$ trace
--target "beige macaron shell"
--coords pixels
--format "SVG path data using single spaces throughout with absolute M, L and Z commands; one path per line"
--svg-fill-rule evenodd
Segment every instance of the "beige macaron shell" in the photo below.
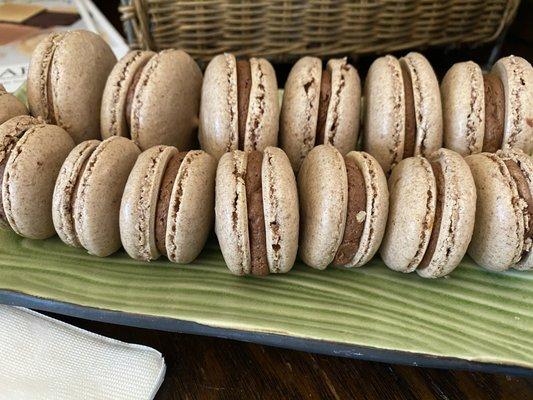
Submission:
M 492 70 L 501 80 L 503 84 L 505 96 L 505 112 L 504 135 L 502 148 L 519 148 L 528 154 L 533 153 L 533 69 L 530 63 L 521 57 L 512 56 L 508 56 L 497 61 Z
M 251 260 L 248 230 L 248 220 L 245 181 L 245 177 L 247 166 L 247 153 L 238 150 L 224 154 L 219 161 L 216 174 L 215 199 L 215 230 L 225 262 L 232 273 L 239 275 L 249 274 L 251 269 Z
M 348 64 L 346 58 L 340 59 L 332 59 L 328 61 L 327 68 L 331 73 L 331 93 L 326 120 L 325 128 L 324 143 L 329 143 L 336 147 L 342 155 L 346 155 L 350 151 L 355 149 L 359 135 L 361 95 L 361 85 L 359 76 L 357 71 L 352 65 Z
M 386 177 L 381 167 L 375 158 L 364 152 L 352 151 L 346 155 L 346 158 L 353 159 L 363 176 L 365 182 L 367 203 L 366 208 L 365 223 L 357 252 L 349 264 L 345 265 L 347 267 L 358 267 L 367 263 L 377 252 L 382 241 L 386 226 L 389 207 L 389 196 Z
M 389 212 L 387 225 L 380 251 L 381 256 L 386 265 L 391 269 L 402 272 L 412 272 L 417 268 L 425 253 L 431 236 L 431 228 L 434 222 L 436 201 L 436 180 L 428 160 L 421 157 L 411 157 L 403 160 L 394 167 L 388 181 L 390 197 Z
M 265 223 L 267 257 L 270 273 L 286 273 L 292 268 L 297 254 L 298 246 L 299 222 L 299 209 L 297 185 L 293 170 L 289 160 L 283 150 L 273 147 L 267 147 L 264 152 L 261 171 L 262 177 L 262 184 L 263 206 Z
M 80 247 L 81 245 L 76 234 L 72 212 L 72 201 L 77 182 L 81 174 L 83 165 L 86 161 L 101 142 L 98 140 L 88 140 L 79 144 L 69 153 L 62 166 L 55 184 L 52 203 L 52 216 L 55 229 L 62 241 L 67 244 L 74 247 Z
M 155 53 L 151 51 L 144 51 L 136 50 L 128 53 L 120 60 L 114 66 L 107 80 L 102 98 L 101 117 L 101 134 L 103 139 L 116 135 L 129 137 L 129 128 L 125 112 L 127 100 L 127 96 L 136 74 L 141 70 Z
M 419 53 L 412 52 L 400 59 L 400 62 L 405 62 L 410 73 L 413 88 L 414 106 L 416 122 L 415 155 L 427 156 L 442 147 L 443 133 L 442 111 L 441 98 L 439 84 L 433 69 L 427 59 Z
M 386 173 L 403 158 L 405 126 L 405 102 L 402 72 L 399 62 L 395 57 L 388 55 L 377 59 L 373 62 L 368 72 L 365 82 L 364 94 L 365 98 L 363 144 L 364 150 L 376 158 Z
M 3 147 L 14 137 L 19 137 L 21 133 L 25 131 L 31 127 L 35 125 L 43 124 L 43 120 L 41 118 L 37 118 L 27 115 L 20 115 L 11 118 L 0 125 L 0 144 L 1 148 L 0 152 L 4 151 Z
M 138 83 L 135 89 L 132 105 L 131 128 L 131 138 L 142 149 L 146 149 L 158 144 L 173 145 L 182 150 L 190 149 L 193 145 L 198 124 L 198 117 L 202 80 L 202 72 L 196 63 L 188 54 L 181 50 L 168 49 L 163 51 L 152 57 L 143 69 Z
M 321 145 L 315 147 L 308 155 L 302 164 L 298 177 L 298 190 L 300 202 L 300 240 L 299 255 L 306 264 L 317 269 L 324 269 L 333 261 L 344 234 L 347 212 L 348 190 L 347 174 L 343 156 L 332 145 Z
M 284 89 L 280 118 L 280 146 L 286 153 L 295 172 L 299 170 L 300 166 L 308 152 L 314 147 L 318 118 L 318 111 L 321 82 L 322 64 L 320 59 L 315 57 L 303 57 L 296 62 L 289 73 Z
M 178 263 L 190 263 L 196 258 L 203 248 L 212 229 L 214 218 L 215 184 L 216 162 L 214 157 L 201 150 L 191 150 L 183 160 L 178 171 L 171 195 L 167 221 L 166 240 L 166 247 L 168 258 L 172 261 Z
M 460 154 L 447 149 L 440 149 L 429 158 L 430 162 L 437 162 L 441 164 L 444 180 L 444 198 L 441 223 L 435 250 L 429 264 L 424 268 L 419 267 L 416 271 L 421 277 L 434 278 L 445 276 L 455 269 L 465 254 L 473 233 L 475 216 L 476 192 L 475 184 L 469 167 Z
M 237 96 L 237 73 L 235 56 L 231 54 L 222 54 L 212 58 L 205 71 L 202 89 L 200 112 L 199 141 L 202 149 L 214 156 L 217 160 L 226 152 L 238 149 L 238 119 Z
M 151 148 L 141 153 L 129 175 L 122 197 L 120 211 L 119 222 L 121 242 L 127 253 L 134 259 L 148 261 L 159 258 L 160 254 L 157 248 L 155 236 L 155 227 L 156 209 L 161 182 L 169 161 L 178 151 L 175 147 L 160 145 Z
M 14 95 L 6 91 L 3 85 L 0 84 L 0 125 L 6 121 L 16 116 L 28 114 L 28 110 L 24 104 Z
M 517 203 L 513 206 L 513 200 L 518 198 L 517 188 L 501 158 L 494 154 L 488 153 L 482 153 L 466 157 L 466 161 L 470 166 L 476 186 L 477 193 L 476 214 L 474 232 L 468 249 L 468 253 L 476 263 L 483 267 L 491 270 L 500 271 L 508 269 L 520 260 L 523 244 L 524 220 L 522 212 Z
M 485 128 L 485 108 L 483 75 L 480 67 L 472 61 L 456 63 L 448 70 L 441 84 L 441 92 L 443 112 L 443 133 L 444 147 L 454 151 L 464 156 L 477 153 L 482 151 Z
M 277 82 L 275 72 L 272 66 L 266 59 L 258 58 L 250 58 L 250 64 L 252 84 L 251 84 L 249 105 L 246 123 L 244 146 L 245 151 L 255 150 L 262 151 L 269 146 L 276 146 L 278 140 L 279 118 L 279 103 Z
M 527 180 L 530 192 L 533 193 L 533 159 L 518 149 L 506 149 L 497 153 L 504 160 L 509 159 L 515 161 L 519 166 Z M 520 261 L 513 266 L 514 269 L 523 270 L 528 270 L 533 268 L 533 243 L 531 238 L 529 238 L 524 241 L 522 252 L 527 252 L 526 256 L 522 256 Z M 521 206 L 524 214 L 527 215 L 527 206 L 523 202 Z M 524 230 L 529 226 L 529 219 L 524 219 Z
M 78 238 L 82 246 L 91 254 L 99 256 L 107 256 L 118 250 L 121 244 L 120 239 L 119 223 L 120 203 L 128 176 L 140 152 L 138 147 L 130 140 L 122 137 L 114 136 L 103 141 L 92 154 L 82 174 L 78 188 L 75 194 L 75 199 L 73 207 L 74 223 Z
M 75 145 L 69 134 L 58 126 L 41 124 L 31 127 L 15 145 L 7 162 L 3 176 L 2 189 L 2 198 L 5 215 L 12 229 L 18 234 L 25 237 L 37 239 L 44 239 L 55 234 L 52 216 L 52 201 L 54 185 L 63 162 Z

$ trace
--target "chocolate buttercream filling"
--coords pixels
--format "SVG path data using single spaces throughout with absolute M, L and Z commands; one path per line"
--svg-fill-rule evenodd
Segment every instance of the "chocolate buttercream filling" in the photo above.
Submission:
M 504 132 L 505 104 L 505 100 L 503 84 L 500 78 L 494 74 L 483 74 L 484 88 L 485 110 L 485 129 L 482 150 L 484 152 L 495 152 L 502 147 Z
M 46 79 L 46 85 L 47 107 L 48 117 L 47 119 L 49 123 L 53 124 L 57 123 L 55 116 L 54 107 L 54 103 L 52 85 L 51 73 L 53 58 L 55 51 L 54 47 L 54 52 L 51 59 L 48 67 L 48 71 Z
M 168 162 L 160 185 L 156 207 L 155 230 L 155 236 L 156 246 L 159 252 L 164 255 L 167 255 L 166 246 L 166 234 L 168 214 L 172 192 L 179 169 L 188 152 L 185 151 L 175 154 Z
M 320 91 L 317 125 L 315 139 L 315 145 L 324 144 L 325 140 L 325 135 L 327 116 L 330 101 L 331 97 L 331 72 L 326 67 L 322 72 Z
M 263 204 L 262 181 L 262 164 L 263 154 L 258 151 L 253 151 L 248 154 L 248 159 L 245 180 L 248 220 L 248 230 L 251 260 L 251 274 L 256 275 L 267 275 L 269 271 L 267 256 L 266 241 L 266 234 Z
M 405 125 L 404 148 L 402 159 L 414 156 L 415 149 L 416 133 L 417 126 L 416 122 L 413 87 L 411 76 L 407 65 L 404 61 L 400 61 L 403 80 L 405 105 Z
M 246 130 L 246 124 L 250 100 L 250 95 L 252 83 L 250 60 L 238 60 L 236 64 L 237 72 L 237 97 L 238 119 L 238 149 L 244 150 Z
M 124 109 L 124 115 L 126 122 L 127 129 L 126 130 L 126 137 L 131 139 L 131 133 L 130 131 L 131 127 L 131 123 L 132 105 L 136 87 L 137 87 L 139 81 L 144 67 L 140 67 L 135 73 L 126 95 L 126 103 Z
M 352 158 L 345 158 L 348 181 L 348 196 L 347 213 L 345 229 L 342 241 L 333 260 L 333 265 L 345 265 L 351 262 L 358 251 L 367 216 L 366 213 L 366 207 L 367 197 L 364 176 Z

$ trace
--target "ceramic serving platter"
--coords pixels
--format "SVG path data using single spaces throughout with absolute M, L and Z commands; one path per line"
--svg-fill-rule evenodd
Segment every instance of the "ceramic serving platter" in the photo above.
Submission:
M 0 231 L 0 302 L 121 324 L 231 338 L 277 346 L 357 358 L 434 367 L 471 369 L 533 375 L 533 274 L 522 272 L 491 273 L 479 268 L 467 257 L 449 278 L 433 280 L 422 279 L 415 274 L 406 275 L 388 270 L 378 257 L 361 269 L 348 270 L 333 268 L 322 271 L 314 270 L 298 262 L 289 274 L 264 277 L 237 277 L 229 274 L 215 239 L 211 239 L 199 258 L 191 265 L 177 265 L 164 260 L 148 263 L 133 261 L 123 251 L 106 258 L 98 258 L 63 244 L 57 237 L 42 241 L 24 239 L 12 233 Z

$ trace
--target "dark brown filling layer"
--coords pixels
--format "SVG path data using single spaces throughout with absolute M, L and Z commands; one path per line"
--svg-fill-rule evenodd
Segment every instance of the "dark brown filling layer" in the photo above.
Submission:
M 47 123 L 48 122 L 52 124 L 56 124 L 57 122 L 55 116 L 54 107 L 54 103 L 52 87 L 51 70 L 53 56 L 52 54 L 52 58 L 50 61 L 49 67 L 48 69 L 46 86 L 47 96 L 47 103 L 48 119 Z
M 331 72 L 326 68 L 322 72 L 318 112 L 317 126 L 315 140 L 315 145 L 324 144 L 325 138 L 325 134 L 327 115 L 330 101 L 331 97 Z
M 524 239 L 533 238 L 533 197 L 531 192 L 526 178 L 523 172 L 519 166 L 515 161 L 511 160 L 504 160 L 504 164 L 505 163 L 511 176 L 516 183 L 519 196 L 527 203 L 527 211 L 529 218 L 529 224 L 526 231 Z M 524 257 L 527 252 L 526 252 L 521 256 Z
M 344 234 L 341 244 L 338 249 L 333 262 L 334 265 L 346 265 L 353 259 L 359 248 L 360 242 L 364 228 L 366 219 L 366 207 L 367 197 L 364 176 L 352 158 L 345 158 L 348 181 L 348 203 L 347 216 Z
M 248 159 L 245 180 L 248 218 L 248 229 L 251 260 L 251 274 L 256 275 L 267 275 L 269 271 L 266 246 L 266 234 L 264 216 L 262 186 L 262 179 L 261 174 L 263 154 L 258 151 L 253 151 L 248 154 Z
M 504 127 L 505 101 L 503 85 L 499 77 L 494 74 L 483 74 L 484 87 L 485 109 L 485 129 L 482 150 L 484 152 L 495 152 L 502 147 Z
M 166 255 L 166 233 L 168 213 L 169 209 L 172 191 L 179 169 L 188 152 L 179 152 L 170 159 L 165 169 L 159 190 L 156 208 L 155 231 L 155 238 L 157 248 L 161 254 Z
M 250 93 L 252 84 L 251 69 L 250 62 L 247 60 L 238 60 L 236 64 L 237 72 L 237 96 L 238 118 L 238 148 L 243 151 L 245 142 L 246 124 L 250 100 Z
M 443 208 L 445 193 L 444 177 L 441 164 L 438 162 L 433 162 L 431 165 L 436 181 L 437 196 L 436 200 L 435 217 L 429 242 L 425 253 L 419 267 L 424 268 L 428 266 L 432 259 L 437 245 L 442 220 Z
M 404 149 L 402 158 L 414 157 L 416 133 L 416 120 L 414 102 L 414 96 L 411 76 L 406 63 L 402 60 L 400 63 L 401 67 L 404 87 L 405 109 L 405 126 Z
M 124 110 L 125 116 L 124 114 L 127 124 L 127 133 L 126 137 L 130 138 L 131 118 L 133 98 L 134 98 L 135 90 L 142 74 L 143 68 L 139 68 L 135 73 L 133 77 L 132 81 L 128 89 L 126 97 L 126 102 Z

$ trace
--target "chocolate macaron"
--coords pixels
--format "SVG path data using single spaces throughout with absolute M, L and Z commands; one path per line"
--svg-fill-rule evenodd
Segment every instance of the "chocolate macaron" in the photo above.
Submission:
M 268 146 L 277 146 L 279 115 L 278 90 L 275 72 L 272 66 L 265 58 L 254 58 L 238 60 L 231 54 L 221 54 L 211 60 L 206 69 L 202 89 L 199 137 L 201 148 L 219 159 L 224 153 L 237 149 L 247 151 L 257 150 L 262 151 Z
M 358 140 L 360 120 L 361 86 L 359 76 L 356 69 L 352 65 L 348 64 L 346 58 L 329 60 L 326 66 L 323 70 L 321 59 L 314 57 L 302 57 L 292 68 L 285 85 L 280 120 L 280 147 L 285 151 L 291 162 L 293 169 L 297 172 L 305 157 L 314 146 L 327 143 L 336 147 L 343 156 L 355 149 Z
M 431 66 L 425 57 L 418 53 L 411 52 L 398 60 L 390 55 L 378 58 L 372 63 L 365 81 L 364 95 L 365 99 L 363 148 L 377 159 L 387 174 L 401 159 L 418 155 L 427 156 L 442 146 L 442 118 L 441 99 L 438 81 Z
M 175 147 L 160 145 L 144 151 L 139 157 L 129 176 L 122 199 L 120 213 L 120 230 L 122 243 L 128 254 L 135 259 L 147 261 L 156 259 L 162 254 L 167 256 L 171 261 L 179 263 L 188 263 L 194 260 L 203 248 L 213 225 L 214 217 L 214 194 L 216 162 L 212 156 L 200 150 L 179 152 Z
M 510 56 L 499 60 L 490 73 L 483 73 L 480 67 L 472 61 L 454 64 L 446 74 L 441 84 L 444 130 L 444 146 L 459 153 L 463 156 L 483 152 L 494 152 L 503 148 L 519 148 L 529 153 L 533 146 L 533 69 L 527 61 L 519 57 Z
M 533 269 L 532 245 L 533 239 L 533 160 L 519 149 L 499 151 L 495 153 L 483 153 L 467 156 L 466 161 L 472 170 L 478 194 L 477 199 L 476 220 L 473 237 L 468 250 L 469 254 L 478 265 L 491 270 L 500 271 L 511 268 L 520 269 Z
M 459 154 L 447 149 L 440 149 L 427 158 L 419 156 L 405 159 L 394 167 L 389 178 L 390 202 L 389 218 L 386 231 L 380 251 L 381 256 L 386 265 L 393 270 L 407 273 L 415 270 L 421 277 L 432 278 L 445 276 L 454 270 L 465 254 L 473 232 L 476 202 L 476 190 L 472 174 L 467 164 Z
M 56 124 L 65 129 L 72 137 L 76 143 L 100 137 L 100 114 L 102 95 L 107 78 L 116 61 L 115 57 L 110 47 L 100 36 L 88 31 L 80 31 L 56 32 L 52 33 L 43 39 L 37 46 L 32 55 L 28 73 L 27 86 L 27 92 L 31 115 L 43 117 L 47 122 Z
M 71 246 L 84 248 L 91 254 L 99 256 L 106 256 L 112 254 L 120 248 L 119 218 L 120 202 L 128 176 L 140 152 L 139 148 L 130 140 L 122 137 L 113 137 L 103 141 L 95 140 L 85 141 L 76 146 L 69 154 L 60 170 L 53 193 L 53 205 L 52 212 L 54 225 L 57 232 L 62 241 Z
M 185 51 L 170 49 L 156 53 L 149 51 L 132 51 L 126 55 L 116 64 L 108 78 L 103 95 L 101 114 L 101 132 L 104 139 L 113 136 L 123 136 L 131 139 L 143 150 L 159 144 L 178 146 L 181 150 L 194 147 L 196 130 L 198 126 L 198 114 L 202 81 L 202 73 L 195 61 Z
M 316 269 L 324 269 L 330 264 L 347 267 L 359 267 L 370 261 L 379 248 L 386 225 L 389 203 L 387 184 L 385 175 L 377 160 L 365 152 L 352 151 L 343 157 L 337 149 L 330 145 L 319 145 L 311 150 L 303 162 L 298 175 L 298 187 L 300 199 L 301 226 L 299 255 L 306 264 Z
M 291 269 L 295 260 L 298 244 L 298 226 L 299 222 L 298 197 L 296 182 L 292 168 L 286 155 L 280 148 L 268 147 L 262 153 L 258 151 L 246 152 L 237 150 L 223 155 L 218 165 L 216 178 L 215 229 L 224 259 L 231 272 L 237 275 L 251 274 L 256 275 L 265 275 L 269 273 L 284 273 Z
M 0 84 L 0 125 L 13 117 L 21 115 L 28 115 L 28 110 L 26 106 L 13 94 L 8 92 L 2 84 Z
M 42 119 L 24 115 L 12 118 L 0 125 L 0 227 L 10 228 L 18 234 L 25 237 L 36 239 L 45 239 L 55 234 L 52 218 L 52 196 L 54 185 L 62 164 L 74 146 L 74 142 L 68 133 L 58 126 L 45 124 Z

